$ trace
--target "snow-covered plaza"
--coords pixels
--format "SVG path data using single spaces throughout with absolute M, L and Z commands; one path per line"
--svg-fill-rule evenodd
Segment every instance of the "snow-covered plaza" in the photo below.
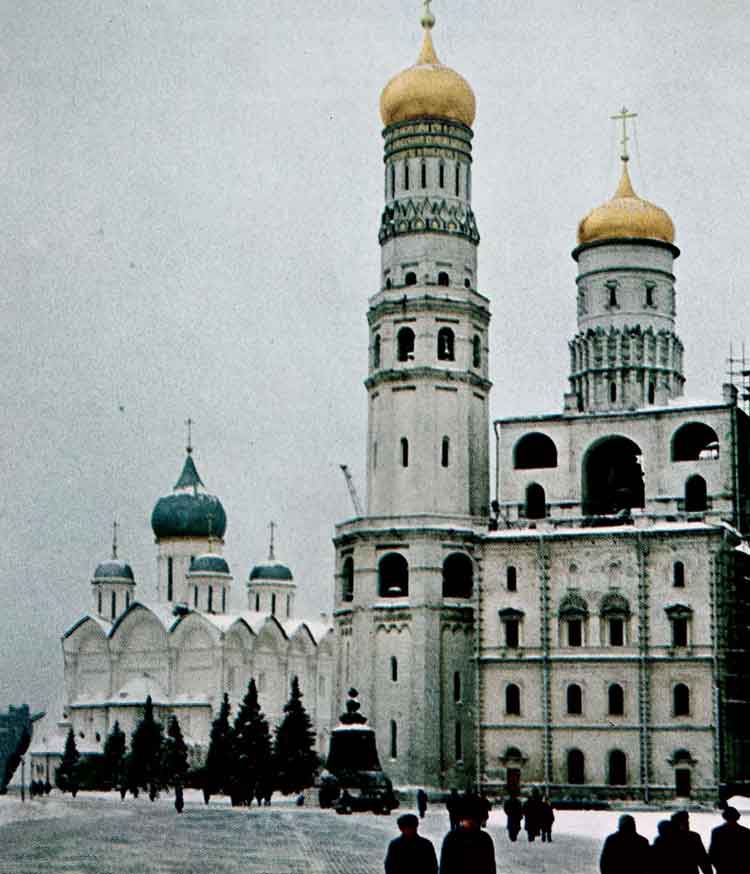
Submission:
M 81 793 L 76 799 L 58 794 L 22 803 L 18 795 L 0 796 L 0 874 L 37 874 L 48 871 L 63 874 L 160 874 L 241 874 L 381 874 L 387 841 L 398 834 L 395 813 L 385 818 L 367 814 L 345 816 L 311 807 L 297 808 L 284 799 L 267 808 L 233 809 L 220 798 L 206 807 L 196 792 L 187 792 L 184 814 L 176 814 L 171 796 L 164 796 L 152 804 L 145 798 L 121 800 L 113 794 Z M 557 811 L 552 845 L 526 842 L 523 832 L 516 844 L 508 841 L 503 812 L 493 811 L 487 828 L 495 841 L 498 874 L 556 872 L 560 874 L 588 874 L 598 871 L 598 857 L 605 836 L 616 828 L 619 811 Z M 432 840 L 438 850 L 449 823 L 444 807 L 430 806 L 419 832 Z M 691 812 L 691 825 L 707 842 L 712 828 L 722 822 L 717 812 Z M 666 811 L 634 812 L 639 832 L 652 840 L 658 821 L 669 815 Z

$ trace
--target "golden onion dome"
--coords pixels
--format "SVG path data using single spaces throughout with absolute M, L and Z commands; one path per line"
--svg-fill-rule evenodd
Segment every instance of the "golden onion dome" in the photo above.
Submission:
M 444 118 L 460 122 L 470 127 L 474 121 L 476 109 L 476 100 L 471 87 L 463 77 L 450 68 L 441 64 L 436 55 L 430 34 L 435 18 L 427 10 L 421 19 L 425 31 L 420 53 L 416 64 L 400 72 L 389 81 L 381 93 L 380 104 L 381 118 L 385 126 L 404 121 L 427 117 Z
M 579 222 L 577 236 L 579 245 L 605 239 L 620 238 L 637 238 L 652 239 L 670 243 L 674 242 L 675 230 L 672 220 L 665 210 L 637 196 L 633 189 L 625 159 L 623 163 L 621 178 L 617 190 L 612 199 L 591 211 Z

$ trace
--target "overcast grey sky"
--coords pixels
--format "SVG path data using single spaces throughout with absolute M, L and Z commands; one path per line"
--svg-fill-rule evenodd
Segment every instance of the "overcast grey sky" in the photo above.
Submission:
M 266 555 L 268 520 L 278 521 L 277 555 L 291 565 L 299 586 L 300 611 L 331 610 L 334 523 L 353 514 L 338 464 L 346 461 L 363 493 L 366 413 L 367 298 L 378 289 L 378 231 L 383 185 L 378 93 L 392 74 L 416 61 L 420 40 L 418 0 L 321 0 L 311 3 L 234 0 L 0 0 L 0 218 L 3 501 L 0 507 L 0 704 L 56 705 L 62 674 L 60 633 L 91 604 L 90 577 L 97 562 L 109 555 L 112 516 L 121 522 L 120 554 L 133 564 L 141 598 L 154 593 L 155 551 L 148 518 L 156 498 L 169 492 L 182 466 L 186 416 L 194 418 L 195 460 L 208 489 L 222 498 L 229 519 L 225 551 L 235 576 L 234 606 L 241 606 L 248 569 Z M 575 327 L 575 264 L 570 258 L 578 219 L 614 192 L 618 167 L 613 115 L 624 103 L 638 114 L 631 169 L 636 191 L 669 211 L 677 227 L 678 331 L 685 345 L 687 395 L 719 399 L 730 341 L 749 340 L 747 237 L 750 130 L 750 13 L 743 2 L 556 0 L 434 0 L 436 53 L 470 80 L 476 94 L 474 205 L 481 235 L 479 289 L 492 299 L 491 362 L 493 416 L 560 410 L 567 377 L 567 342 Z

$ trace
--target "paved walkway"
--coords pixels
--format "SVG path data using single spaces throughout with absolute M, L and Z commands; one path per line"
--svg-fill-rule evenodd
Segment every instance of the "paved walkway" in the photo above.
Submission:
M 212 802 L 208 807 L 196 801 L 189 801 L 181 817 L 175 813 L 171 799 L 163 798 L 152 804 L 146 798 L 120 800 L 115 795 L 99 798 L 83 795 L 74 798 L 53 796 L 27 803 L 19 818 L 0 825 L 0 874 L 217 874 L 382 874 L 384 853 L 389 840 L 398 834 L 395 823 L 396 814 L 384 818 L 365 813 L 346 816 L 310 808 L 297 809 L 287 802 L 264 809 L 232 809 L 225 804 Z M 591 814 L 591 829 L 585 821 L 574 833 L 559 831 L 552 845 L 527 843 L 522 837 L 513 845 L 507 840 L 502 813 L 493 813 L 489 829 L 495 842 L 499 874 L 552 874 L 595 874 L 601 842 L 598 832 L 606 832 L 617 814 Z M 434 841 L 437 852 L 449 822 L 443 810 L 430 809 L 419 831 Z M 13 804 L 0 797 L 0 824 L 3 820 L 3 804 Z

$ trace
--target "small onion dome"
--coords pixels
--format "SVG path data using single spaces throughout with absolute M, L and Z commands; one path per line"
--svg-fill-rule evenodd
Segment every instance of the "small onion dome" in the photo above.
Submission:
M 627 162 L 623 161 L 622 174 L 617 190 L 613 198 L 590 212 L 579 222 L 577 236 L 579 245 L 607 239 L 653 239 L 672 244 L 675 237 L 675 230 L 672 220 L 665 210 L 637 196 L 634 192 L 627 168 Z
M 381 118 L 385 126 L 404 121 L 428 117 L 444 118 L 460 122 L 470 127 L 475 119 L 476 101 L 471 87 L 463 77 L 450 68 L 441 64 L 436 55 L 431 38 L 431 28 L 434 21 L 431 15 L 421 21 L 425 29 L 422 47 L 416 64 L 400 72 L 389 81 L 381 93 L 380 102 Z
M 134 582 L 134 575 L 132 569 L 128 563 L 118 559 L 111 559 L 100 563 L 96 568 L 93 577 L 93 582 L 101 582 L 107 580 Z
M 194 558 L 191 563 L 189 570 L 189 574 L 223 574 L 230 575 L 230 570 L 227 561 L 221 556 L 213 553 L 207 553 Z
M 171 495 L 164 496 L 157 501 L 151 516 L 151 526 L 157 539 L 173 537 L 210 537 L 223 538 L 227 523 L 225 511 L 219 499 L 206 493 L 189 451 L 184 466 Z
M 254 566 L 249 575 L 249 581 L 293 581 L 293 576 L 291 570 L 285 565 L 279 562 L 270 561 L 266 563 Z

